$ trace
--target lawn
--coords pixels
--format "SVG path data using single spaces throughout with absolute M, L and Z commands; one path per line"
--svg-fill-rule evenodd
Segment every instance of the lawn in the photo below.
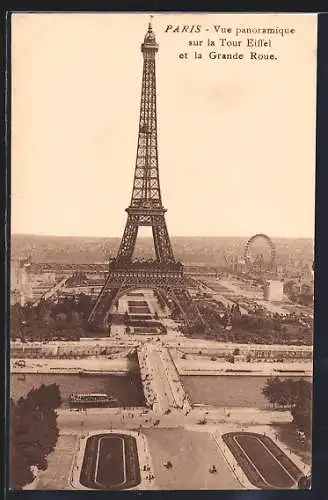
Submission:
M 241 432 L 223 434 L 223 439 L 248 478 L 250 482 L 260 489 L 289 489 L 293 487 L 303 473 L 298 468 L 272 440 L 268 437 L 260 434 Z
M 122 434 L 113 434 L 99 434 L 90 436 L 87 440 L 80 477 L 80 481 L 82 485 L 90 489 L 113 490 L 132 488 L 140 483 L 140 474 L 137 448 L 135 438 L 131 436 Z

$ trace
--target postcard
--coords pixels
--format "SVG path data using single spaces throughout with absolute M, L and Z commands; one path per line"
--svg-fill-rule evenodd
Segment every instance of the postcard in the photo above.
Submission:
M 311 448 L 313 344 L 317 14 L 87 13 L 13 13 L 11 17 L 11 248 L 10 263 L 10 488 L 14 490 L 282 490 L 311 488 Z

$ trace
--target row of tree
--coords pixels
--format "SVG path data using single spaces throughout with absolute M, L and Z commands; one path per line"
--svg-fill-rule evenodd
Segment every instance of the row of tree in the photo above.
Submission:
M 59 388 L 57 384 L 52 384 L 47 386 L 42 384 L 38 389 L 32 389 L 25 398 L 21 398 L 16 402 L 11 398 L 11 412 L 10 417 L 11 421 L 10 444 L 10 489 L 21 489 L 34 480 L 33 467 L 42 470 L 46 470 L 47 466 L 47 457 L 54 449 L 58 438 L 59 432 L 57 424 L 57 415 L 55 410 L 61 405 L 61 398 Z
M 300 285 L 297 281 L 293 280 L 284 283 L 284 292 L 292 302 L 298 303 L 302 305 L 309 306 L 313 306 L 314 295 L 313 290 L 313 286 L 309 284 L 304 284 Z
M 309 380 L 291 378 L 283 379 L 276 377 L 272 377 L 267 380 L 266 385 L 262 388 L 262 392 L 271 405 L 278 407 L 288 408 L 290 410 L 293 417 L 293 421 L 297 428 L 308 436 L 311 436 L 312 414 L 312 384 Z
M 82 337 L 85 328 L 86 322 L 92 306 L 93 300 L 92 298 L 82 293 L 74 297 L 66 297 L 55 303 L 46 300 L 42 300 L 35 306 L 28 303 L 23 307 L 18 304 L 14 304 L 11 308 L 11 319 L 10 326 L 12 339 L 18 338 L 30 340 L 51 340 L 54 336 L 58 336 L 70 339 Z
M 271 318 L 259 315 L 241 315 L 238 305 L 231 311 L 226 311 L 223 315 L 218 307 L 208 301 L 198 301 L 198 308 L 207 326 L 205 333 L 221 341 L 249 342 L 275 344 L 296 344 L 311 345 L 313 341 L 311 324 L 310 326 L 291 325 L 286 321 L 279 317 L 275 317 Z M 196 336 L 205 332 L 190 330 L 185 333 Z

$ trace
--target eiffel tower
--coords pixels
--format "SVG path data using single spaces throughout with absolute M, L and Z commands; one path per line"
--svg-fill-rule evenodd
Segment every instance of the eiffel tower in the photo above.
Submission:
M 128 215 L 124 232 L 116 258 L 110 261 L 107 278 L 89 316 L 88 323 L 96 330 L 107 328 L 109 311 L 118 298 L 129 290 L 139 288 L 150 288 L 156 290 L 161 295 L 171 300 L 178 308 L 186 324 L 190 326 L 203 323 L 201 316 L 188 291 L 188 284 L 184 274 L 183 265 L 175 260 L 165 220 L 165 209 L 162 203 L 160 188 L 158 164 L 157 129 L 155 56 L 158 51 L 158 45 L 150 22 L 141 49 L 143 56 L 143 69 L 139 127 L 137 153 L 132 195 L 130 204 L 126 211 Z M 133 257 L 139 226 L 151 226 L 156 259 L 149 261 L 133 260 Z

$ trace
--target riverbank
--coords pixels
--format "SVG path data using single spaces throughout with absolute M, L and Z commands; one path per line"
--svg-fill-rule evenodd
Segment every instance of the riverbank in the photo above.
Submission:
M 138 370 L 138 364 L 126 358 L 110 359 L 103 359 L 94 357 L 92 358 L 86 358 L 82 360 L 72 359 L 24 359 L 25 366 L 17 366 L 17 360 L 11 360 L 11 373 L 16 374 L 77 374 L 106 375 L 115 374 L 113 375 L 124 374 Z
M 234 364 L 217 360 L 215 361 L 200 359 L 175 359 L 174 361 L 179 375 L 184 376 L 240 376 L 244 375 L 251 376 L 256 376 L 301 377 L 312 377 L 313 373 L 313 368 L 312 363 L 291 362 L 277 363 L 264 362 L 260 363 L 247 363 L 239 362 Z
M 176 357 L 173 361 L 180 376 L 249 376 L 312 377 L 313 373 L 313 368 L 312 363 L 307 362 L 273 363 L 268 362 L 256 363 L 247 363 L 239 362 L 234 364 L 218 360 L 214 361 L 203 359 L 177 359 Z M 17 366 L 17 360 L 11 359 L 11 373 L 23 374 L 36 373 L 59 374 L 66 374 L 70 373 L 75 374 L 83 373 L 95 375 L 118 374 L 125 374 L 131 371 L 139 371 L 138 363 L 125 357 L 113 359 L 95 356 L 82 359 L 42 359 L 24 358 L 25 366 Z

